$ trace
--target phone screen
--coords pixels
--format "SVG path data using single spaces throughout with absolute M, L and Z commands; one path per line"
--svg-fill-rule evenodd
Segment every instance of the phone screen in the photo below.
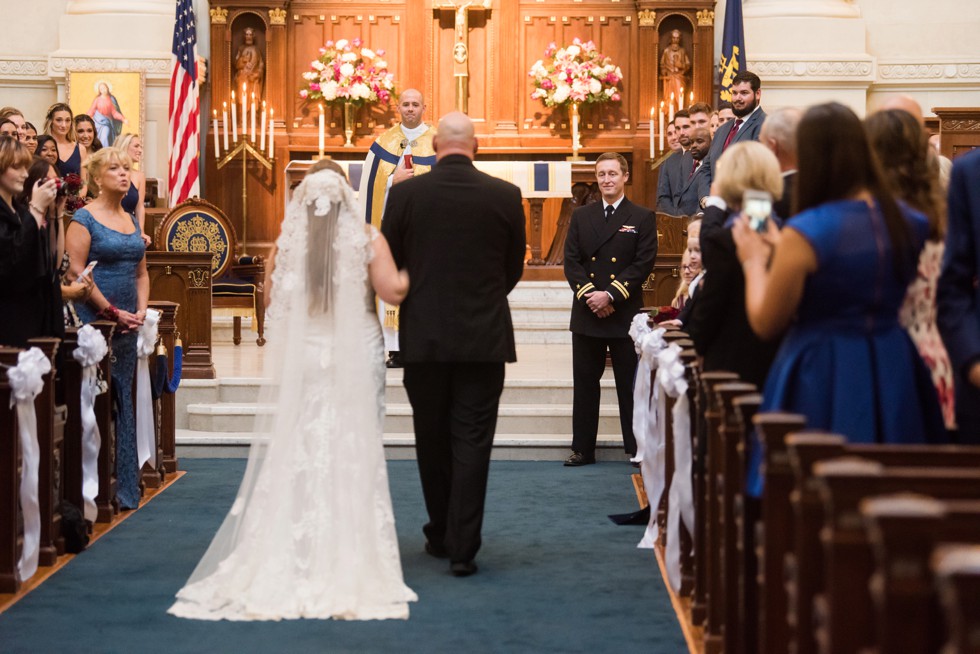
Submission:
M 768 228 L 767 223 L 772 211 L 772 199 L 770 194 L 764 191 L 746 190 L 743 197 L 742 211 L 749 217 L 750 225 L 754 231 L 765 233 Z

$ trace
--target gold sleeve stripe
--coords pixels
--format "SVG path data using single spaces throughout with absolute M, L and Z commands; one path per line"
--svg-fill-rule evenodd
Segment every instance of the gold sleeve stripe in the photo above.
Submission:
M 596 289 L 595 288 L 594 284 L 590 282 L 577 291 L 576 295 L 576 299 L 579 300 L 586 293 Z
M 614 287 L 623 295 L 624 299 L 629 299 L 630 295 L 628 291 L 625 286 L 618 281 L 613 281 L 611 285 Z

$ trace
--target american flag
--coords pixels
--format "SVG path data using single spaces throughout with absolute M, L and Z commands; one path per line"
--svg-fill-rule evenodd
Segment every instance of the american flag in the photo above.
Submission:
M 170 88 L 168 149 L 169 153 L 169 167 L 168 188 L 171 208 L 190 197 L 199 195 L 199 98 L 197 81 L 196 48 L 197 41 L 195 16 L 191 0 L 178 0 L 177 4 L 172 51 L 173 65 Z

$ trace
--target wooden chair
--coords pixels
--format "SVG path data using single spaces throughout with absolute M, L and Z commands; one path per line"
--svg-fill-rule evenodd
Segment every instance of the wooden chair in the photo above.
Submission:
M 260 346 L 264 345 L 265 283 L 265 263 L 261 256 L 239 255 L 237 237 L 233 225 L 217 206 L 197 198 L 192 198 L 173 208 L 157 229 L 154 239 L 158 248 L 167 251 L 190 252 L 211 252 L 213 256 L 212 271 L 212 304 L 216 315 L 231 315 L 234 320 L 234 345 L 241 343 L 241 317 L 255 318 L 258 335 L 256 342 Z
M 980 605 L 980 545 L 944 545 L 936 549 L 932 557 L 931 566 L 935 573 L 941 602 L 949 636 L 944 652 L 975 652 L 977 647 L 977 635 L 980 631 L 980 613 L 975 608 Z

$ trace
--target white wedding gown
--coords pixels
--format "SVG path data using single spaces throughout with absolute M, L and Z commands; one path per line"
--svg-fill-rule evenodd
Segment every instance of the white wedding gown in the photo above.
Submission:
M 310 175 L 296 191 L 279 238 L 270 312 L 270 346 L 265 358 L 278 382 L 271 385 L 265 397 L 276 408 L 261 422 L 238 497 L 214 541 L 169 612 L 180 617 L 211 620 L 273 620 L 299 618 L 370 619 L 408 618 L 408 603 L 418 598 L 403 581 L 382 442 L 385 372 L 382 336 L 367 275 L 370 241 L 347 182 L 329 170 Z

